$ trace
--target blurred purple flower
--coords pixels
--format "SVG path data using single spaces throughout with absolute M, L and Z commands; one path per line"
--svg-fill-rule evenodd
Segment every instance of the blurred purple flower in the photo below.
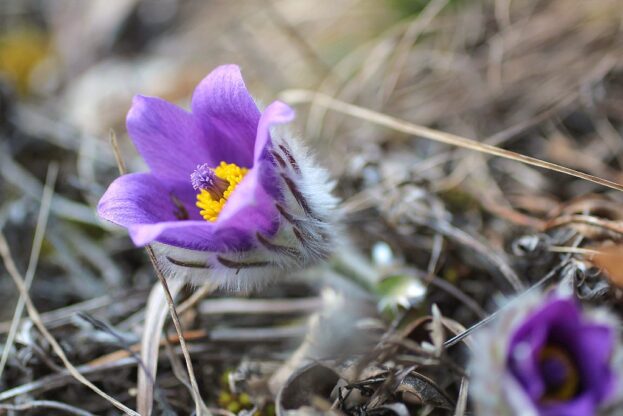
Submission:
M 300 144 L 283 133 L 271 135 L 271 127 L 294 120 L 294 111 L 283 102 L 275 101 L 261 113 L 249 94 L 237 66 L 225 65 L 215 69 L 197 87 L 192 98 L 190 113 L 159 98 L 136 96 L 127 117 L 127 130 L 136 147 L 150 169 L 149 173 L 133 173 L 119 177 L 110 186 L 99 202 L 98 212 L 101 217 L 128 229 L 132 241 L 139 246 L 153 244 L 163 266 L 170 272 L 196 281 L 211 279 L 228 286 L 244 286 L 255 285 L 286 270 L 302 267 L 327 256 L 334 234 L 332 222 L 336 200 L 330 194 L 331 186 L 326 172 L 317 166 Z
M 592 416 L 611 399 L 618 387 L 620 379 L 612 359 L 618 346 L 618 331 L 616 325 L 603 315 L 583 313 L 574 299 L 552 296 L 536 304 L 511 307 L 502 313 L 497 323 L 477 335 L 477 346 L 472 357 L 473 395 L 480 414 L 487 415 Z
M 548 301 L 539 309 L 532 313 L 514 332 L 511 338 L 508 354 L 508 363 L 509 371 L 522 387 L 527 395 L 544 416 L 570 416 L 591 415 L 608 396 L 612 392 L 615 380 L 610 361 L 615 344 L 615 331 L 607 325 L 586 321 L 576 303 L 571 299 L 553 299 Z

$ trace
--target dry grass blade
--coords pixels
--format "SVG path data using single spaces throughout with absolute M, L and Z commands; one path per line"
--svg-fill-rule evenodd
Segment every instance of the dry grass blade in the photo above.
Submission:
M 38 394 L 67 386 L 71 381 L 72 376 L 67 369 L 62 372 L 45 376 L 33 381 L 11 388 L 0 393 L 0 402 L 21 396 Z M 136 365 L 136 359 L 127 355 L 116 360 L 100 364 L 91 365 L 91 363 L 81 365 L 75 368 L 80 374 L 94 378 L 102 379 L 102 373 L 122 369 Z
M 51 202 L 54 192 L 54 185 L 56 181 L 58 173 L 58 164 L 53 163 L 48 166 L 47 178 L 41 202 L 41 207 L 39 213 L 29 261 L 25 277 L 25 286 L 28 291 L 32 284 L 37 266 L 49 215 Z M 22 317 L 25 302 L 23 296 L 19 296 L 9 331 L 0 360 L 0 378 L 1 378 L 16 336 L 20 321 Z
M 27 310 L 30 317 L 34 324 L 50 344 L 54 351 L 74 378 L 108 401 L 113 405 L 128 415 L 139 416 L 139 414 L 107 394 L 87 379 L 71 364 L 60 345 L 43 324 L 39 314 L 30 297 L 23 278 L 19 272 L 12 258 L 10 250 L 4 234 L 0 231 L 0 255 L 9 274 L 14 281 L 21 295 L 25 300 Z
M 460 389 L 456 407 L 455 410 L 454 416 L 464 416 L 466 411 L 467 402 L 469 386 L 469 381 L 467 377 L 463 377 L 461 381 Z
M 246 315 L 250 314 L 281 315 L 295 313 L 310 313 L 322 310 L 323 302 L 321 297 L 309 297 L 307 298 L 285 299 L 256 299 L 222 298 L 212 299 L 204 301 L 198 306 L 198 310 L 202 315 L 225 314 L 242 314 Z M 179 307 L 180 313 L 183 307 Z
M 140 414 L 145 415 L 149 415 L 152 413 L 155 383 L 162 330 L 168 313 L 164 291 L 161 285 L 158 282 L 153 288 L 149 296 L 145 313 L 145 320 L 141 342 L 141 359 L 144 364 L 144 368 L 139 368 L 137 388 L 137 409 Z M 182 280 L 173 280 L 169 286 L 172 297 L 176 296 L 183 286 Z
M 68 414 L 82 416 L 95 416 L 92 413 L 57 401 L 42 400 L 40 401 L 33 401 L 16 405 L 0 404 L 0 410 L 19 412 L 44 408 L 60 410 Z
M 299 89 L 285 90 L 280 94 L 283 100 L 291 104 L 304 103 L 312 103 L 324 106 L 338 112 L 396 130 L 405 133 L 425 138 L 450 145 L 504 158 L 561 173 L 578 178 L 619 191 L 623 191 L 623 185 L 592 175 L 552 163 L 466 138 L 415 124 L 381 113 L 338 100 L 325 94 L 309 90 Z
M 3 150 L 0 153 L 0 175 L 10 184 L 14 186 L 26 195 L 35 199 L 39 199 L 43 193 L 43 186 L 35 176 L 21 165 L 14 160 Z M 92 225 L 98 225 L 100 221 L 96 219 L 93 208 L 56 194 L 53 198 L 51 205 L 51 211 L 55 213 L 58 217 L 81 223 Z

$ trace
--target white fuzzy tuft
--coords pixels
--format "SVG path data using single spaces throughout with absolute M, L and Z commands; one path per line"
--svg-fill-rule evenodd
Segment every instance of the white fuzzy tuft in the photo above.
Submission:
M 339 217 L 337 210 L 338 199 L 331 194 L 334 185 L 325 169 L 321 168 L 303 145 L 298 141 L 284 134 L 273 140 L 272 153 L 277 170 L 279 183 L 284 199 L 275 202 L 279 205 L 279 228 L 275 236 L 258 236 L 251 250 L 220 253 L 190 250 L 158 243 L 152 244 L 166 278 L 181 278 L 198 285 L 211 281 L 223 288 L 234 291 L 249 291 L 260 287 L 291 272 L 304 268 L 326 259 L 336 249 Z

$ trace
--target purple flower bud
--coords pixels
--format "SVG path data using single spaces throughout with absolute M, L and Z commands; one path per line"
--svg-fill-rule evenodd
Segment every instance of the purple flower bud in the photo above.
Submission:
M 565 416 L 593 415 L 612 398 L 621 380 L 613 360 L 620 343 L 617 325 L 602 313 L 583 312 L 574 299 L 551 296 L 538 303 L 531 300 L 503 311 L 497 321 L 477 335 L 471 366 L 473 382 L 473 395 L 480 415 L 532 415 Z
M 284 103 L 275 101 L 261 113 L 246 88 L 237 65 L 227 65 L 216 68 L 195 88 L 189 112 L 158 98 L 136 96 L 127 117 L 128 134 L 151 170 L 147 173 L 135 173 L 121 176 L 112 183 L 97 205 L 100 217 L 127 228 L 135 245 L 152 244 L 166 273 L 200 283 L 208 279 L 236 289 L 257 285 L 326 258 L 334 247 L 336 238 L 336 200 L 330 193 L 332 185 L 325 170 L 319 167 L 300 143 L 282 131 L 270 131 L 275 126 L 293 121 L 294 111 Z

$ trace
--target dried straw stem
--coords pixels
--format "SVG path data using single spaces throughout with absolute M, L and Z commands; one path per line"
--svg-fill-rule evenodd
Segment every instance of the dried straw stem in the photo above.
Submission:
M 309 90 L 299 89 L 285 90 L 281 95 L 284 100 L 292 104 L 301 103 L 312 103 L 326 107 L 335 111 L 401 132 L 458 147 L 511 160 L 561 173 L 578 178 L 619 191 L 623 191 L 623 185 L 612 181 L 539 159 L 459 136 L 415 124 L 375 111 L 338 100 L 325 94 Z

